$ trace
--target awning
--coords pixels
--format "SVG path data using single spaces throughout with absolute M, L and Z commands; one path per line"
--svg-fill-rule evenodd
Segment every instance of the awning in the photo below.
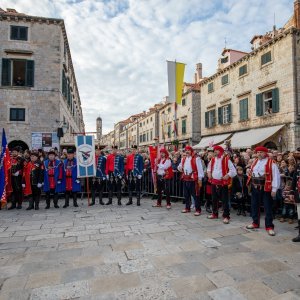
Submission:
M 237 132 L 230 138 L 231 142 L 231 148 L 249 148 L 258 144 L 264 141 L 272 136 L 285 126 L 286 125 L 279 125 L 275 126 L 262 128 L 252 129 L 245 131 L 241 132 Z
M 233 134 L 231 133 L 226 133 L 228 134 L 223 134 L 212 136 L 207 137 L 203 137 L 200 142 L 200 143 L 194 146 L 193 145 L 193 149 L 199 150 L 197 149 L 203 149 L 213 145 L 216 145 L 221 143 L 227 139 Z

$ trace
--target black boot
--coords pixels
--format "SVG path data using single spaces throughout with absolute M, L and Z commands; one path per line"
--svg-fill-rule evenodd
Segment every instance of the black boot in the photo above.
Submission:
M 74 207 L 78 207 L 77 200 L 77 193 L 73 193 L 73 205 Z
M 112 205 L 112 199 L 110 198 L 108 202 L 107 201 L 106 205 Z
M 293 242 L 300 242 L 300 220 L 298 220 L 298 225 L 299 229 L 298 232 L 298 236 L 292 239 Z
M 54 201 L 53 199 L 54 204 L 54 208 L 59 208 L 58 203 L 58 194 L 55 194 L 54 197 Z
M 133 204 L 132 199 L 133 198 L 129 198 L 129 201 L 125 204 L 128 205 L 132 205 Z
M 34 208 L 35 210 L 39 210 L 39 200 L 36 200 L 35 203 L 35 207 Z
M 22 200 L 19 200 L 18 202 L 17 209 L 22 209 Z
M 46 205 L 45 209 L 49 209 L 50 207 L 50 195 L 46 195 Z
M 7 209 L 10 210 L 17 208 L 16 207 L 16 202 L 14 202 L 16 201 L 12 202 L 12 204 L 10 208 Z
M 65 197 L 65 203 L 63 207 L 63 208 L 67 208 L 69 205 L 69 194 L 70 193 L 66 192 Z
M 239 207 L 238 210 L 237 214 L 238 216 L 241 215 L 241 209 Z
M 25 209 L 28 210 L 32 210 L 34 208 L 33 201 L 34 200 L 29 200 L 29 206 Z
M 140 206 L 140 198 L 137 198 L 137 206 Z
M 121 206 L 122 205 L 121 200 L 119 197 L 118 201 L 118 205 Z
M 102 199 L 102 197 L 99 201 L 100 206 L 101 205 L 105 205 Z

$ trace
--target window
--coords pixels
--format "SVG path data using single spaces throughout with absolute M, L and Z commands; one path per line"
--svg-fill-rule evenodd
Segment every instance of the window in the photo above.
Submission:
M 279 112 L 279 92 L 278 87 L 274 89 L 270 90 L 263 93 L 259 94 L 256 95 L 256 115 L 259 116 L 268 115 L 272 113 L 276 113 Z
M 11 26 L 11 30 L 10 39 L 13 40 L 20 40 L 27 41 L 28 39 L 28 27 L 20 26 Z
M 2 61 L 2 86 L 24 86 L 33 87 L 34 85 L 34 61 L 30 60 L 12 59 L 7 59 L 3 58 Z
M 213 92 L 214 88 L 213 82 L 210 82 L 208 85 L 208 93 Z
M 186 119 L 182 119 L 182 129 L 181 127 L 182 131 L 182 134 L 186 134 Z
M 167 134 L 168 138 L 171 138 L 171 126 L 169 123 L 168 128 Z
M 221 63 L 223 64 L 228 62 L 228 55 L 227 57 L 221 58 Z
M 270 51 L 266 53 L 261 56 L 261 65 L 263 65 L 271 61 L 272 59 L 271 55 L 271 51 Z
M 143 134 L 143 142 L 146 142 L 146 134 Z
M 142 127 L 142 123 L 140 123 L 139 126 Z
M 152 142 L 153 138 L 153 133 L 151 129 L 150 134 L 150 139 Z
M 248 98 L 246 98 L 239 101 L 240 118 L 240 121 L 243 121 L 248 119 Z
M 222 76 L 221 80 L 221 84 L 224 85 L 228 83 L 229 81 L 229 77 L 227 73 L 226 75 Z
M 10 121 L 25 121 L 25 108 L 10 108 Z
M 140 143 L 144 142 L 143 141 L 143 137 L 144 136 L 140 135 Z
M 168 113 L 172 112 L 171 111 L 171 107 L 168 108 Z
M 216 110 L 214 109 L 206 112 L 205 113 L 205 126 L 206 128 L 210 128 L 215 126 L 215 122 L 216 116 L 215 118 L 216 113 Z
M 247 73 L 247 64 L 244 65 L 239 68 L 239 76 L 241 76 Z
M 146 141 L 149 141 L 149 132 L 147 132 L 146 139 Z
M 186 104 L 186 99 L 182 99 L 182 106 L 185 106 Z
M 152 116 L 150 119 L 150 122 L 152 122 Z
M 222 125 L 222 124 L 226 124 L 231 123 L 231 104 L 229 104 L 218 108 L 218 123 Z
M 148 125 L 149 121 L 147 118 L 147 123 Z

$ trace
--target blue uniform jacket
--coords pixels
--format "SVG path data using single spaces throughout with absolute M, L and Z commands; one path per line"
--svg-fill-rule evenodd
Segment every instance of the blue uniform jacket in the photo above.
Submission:
M 96 176 L 98 178 L 100 178 L 104 180 L 106 179 L 106 175 L 105 171 L 106 167 L 106 157 L 104 156 L 99 156 L 98 159 L 97 163 Z
M 133 175 L 134 176 L 140 176 L 138 175 L 142 176 L 144 168 L 144 166 L 143 157 L 139 154 L 135 154 L 134 158 Z
M 72 192 L 80 192 L 81 190 L 81 186 L 80 181 L 77 184 L 76 180 L 79 180 L 77 177 L 77 162 L 76 158 L 73 158 L 72 175 Z M 66 183 L 66 174 L 68 159 L 65 159 L 64 162 L 64 182 L 63 180 L 64 187 L 65 189 Z
M 115 157 L 114 164 L 114 176 L 123 176 L 124 174 L 124 157 L 120 155 L 116 155 Z
M 56 194 L 57 193 L 61 193 L 65 191 L 65 187 L 63 184 L 63 180 L 61 180 L 61 184 L 57 184 L 57 182 L 59 179 L 59 173 L 61 168 L 62 175 L 62 179 L 63 179 L 64 176 L 63 163 L 62 161 L 55 159 L 54 168 L 55 189 Z M 50 191 L 49 180 L 48 171 L 49 159 L 48 159 L 44 161 L 44 184 L 43 188 L 44 192 L 46 192 Z

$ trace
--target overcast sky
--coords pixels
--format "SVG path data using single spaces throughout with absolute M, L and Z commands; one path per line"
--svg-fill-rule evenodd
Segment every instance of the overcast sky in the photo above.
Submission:
M 185 82 L 193 82 L 196 63 L 202 62 L 204 77 L 215 73 L 218 58 L 227 39 L 227 47 L 244 51 L 250 51 L 250 41 L 254 34 L 261 34 L 271 30 L 274 23 L 274 12 L 276 27 L 282 27 L 293 13 L 293 0 L 101 0 L 0 0 L 1 8 L 13 8 L 26 14 L 46 17 L 63 18 L 65 22 L 83 109 L 86 131 L 95 131 L 96 117 L 101 116 L 103 120 L 103 129 L 105 134 L 112 129 L 115 123 L 133 114 L 138 113 L 161 101 L 167 94 L 166 60 L 177 60 L 187 64 Z

